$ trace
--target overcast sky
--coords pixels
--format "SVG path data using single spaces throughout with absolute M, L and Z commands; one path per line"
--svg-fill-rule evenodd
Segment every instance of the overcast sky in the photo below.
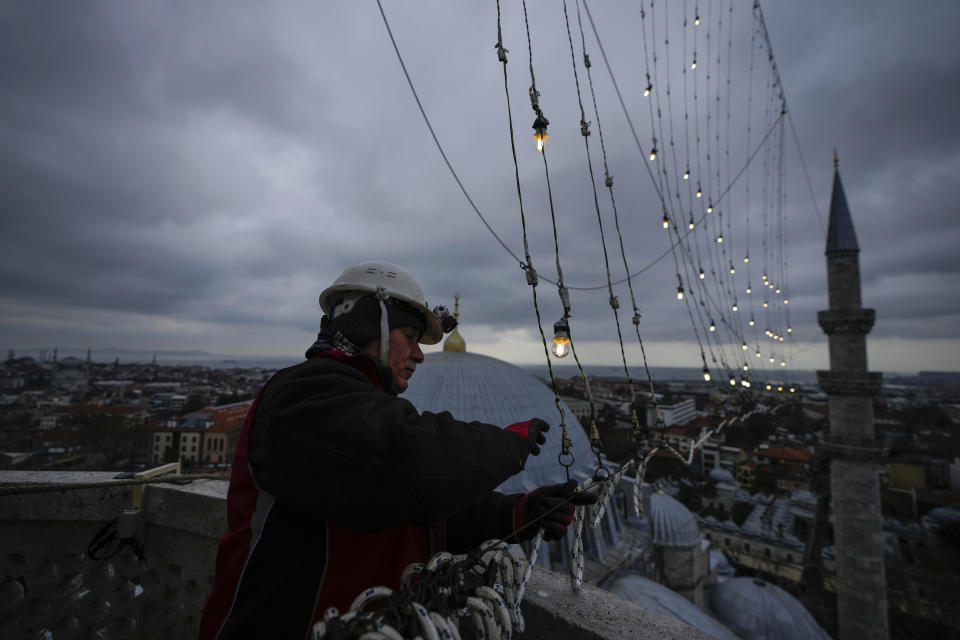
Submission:
M 455 291 L 462 294 L 461 332 L 471 349 L 518 363 L 543 362 L 529 287 L 519 266 L 482 226 L 442 161 L 408 88 L 375 2 L 116 2 L 11 2 L 0 7 L 0 347 L 18 349 L 200 349 L 220 354 L 298 357 L 315 336 L 320 314 L 316 296 L 345 266 L 368 259 L 390 260 L 408 268 L 422 283 L 431 304 L 451 304 Z M 958 301 L 960 169 L 960 49 L 955 45 L 960 2 L 814 1 L 762 3 L 789 110 L 781 161 L 776 131 L 722 203 L 729 255 L 712 250 L 717 260 L 736 261 L 737 275 L 711 274 L 719 306 L 726 286 L 739 297 L 740 315 L 727 315 L 747 341 L 799 368 L 825 368 L 828 350 L 815 313 L 827 307 L 824 245 L 835 149 L 859 240 L 864 305 L 878 310 L 868 349 L 874 371 L 960 370 L 960 305 Z M 660 127 L 674 126 L 674 155 L 661 137 L 659 163 L 699 163 L 704 190 L 718 194 L 747 159 L 747 123 L 752 147 L 764 137 L 769 71 L 765 45 L 755 37 L 751 0 L 717 2 L 655 2 L 642 21 L 636 1 L 588 3 L 644 150 L 652 143 L 650 99 L 642 97 L 650 52 L 658 48 Z M 524 254 L 501 67 L 496 58 L 496 2 L 384 2 L 384 9 L 436 133 L 473 200 L 515 254 Z M 670 246 L 646 160 L 631 136 L 592 34 L 586 40 L 627 256 L 633 279 L 644 341 L 653 364 L 700 367 L 701 361 L 688 307 L 676 300 L 677 268 L 671 255 L 646 268 Z M 542 106 L 551 123 L 548 156 L 564 275 L 568 286 L 604 285 L 606 277 L 561 0 L 528 0 L 533 59 Z M 557 277 L 542 159 L 532 145 L 526 34 L 519 2 L 503 2 L 503 24 L 520 175 L 533 263 L 545 278 Z M 574 337 L 584 362 L 615 365 L 619 358 L 614 318 L 604 289 L 572 292 Z M 745 323 L 751 301 L 760 319 L 760 296 L 745 296 L 747 239 L 755 290 L 765 267 L 783 274 L 790 296 L 790 339 L 776 346 Z M 625 276 L 602 169 L 597 127 L 583 67 L 578 68 L 613 279 Z M 711 161 L 705 129 L 700 156 L 685 113 L 716 101 L 718 80 L 731 82 L 710 125 L 722 137 Z M 641 364 L 626 283 L 616 285 L 629 364 Z M 546 331 L 561 313 L 555 288 L 543 281 L 538 289 Z M 698 37 L 699 76 L 680 74 L 692 45 Z M 567 0 L 579 64 L 580 41 L 575 0 Z M 708 254 L 705 225 L 685 245 Z M 692 31 L 695 12 L 713 39 Z M 786 326 L 784 310 L 764 322 Z M 761 244 L 785 242 L 785 255 Z M 771 190 L 782 166 L 782 194 Z M 693 82 L 699 82 L 699 104 L 691 101 Z

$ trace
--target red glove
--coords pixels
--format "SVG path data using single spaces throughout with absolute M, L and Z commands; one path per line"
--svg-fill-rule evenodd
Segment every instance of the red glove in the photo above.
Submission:
M 516 434 L 521 437 L 526 441 L 528 454 L 537 455 L 541 452 L 539 445 L 545 444 L 546 439 L 543 433 L 549 430 L 550 425 L 541 419 L 536 418 L 526 421 L 512 424 L 504 429 Z
M 576 505 L 596 504 L 596 496 L 586 493 L 576 493 L 577 482 L 569 479 L 566 483 L 541 487 L 521 497 L 514 509 L 515 539 L 519 541 L 532 539 L 541 527 L 545 530 L 544 539 L 549 540 L 556 540 L 565 536 L 569 525 L 572 521 Z

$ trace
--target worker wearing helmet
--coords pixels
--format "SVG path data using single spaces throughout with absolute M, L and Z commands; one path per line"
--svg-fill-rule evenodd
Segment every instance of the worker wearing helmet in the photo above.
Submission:
M 454 419 L 449 413 L 421 413 L 400 396 L 424 357 L 419 344 L 436 344 L 456 323 L 442 308 L 430 311 L 420 286 L 404 268 L 385 262 L 366 262 L 346 269 L 319 297 L 324 315 L 317 341 L 308 349 L 305 362 L 278 372 L 259 393 L 248 414 L 236 451 L 228 495 L 228 529 L 218 548 L 215 581 L 201 619 L 200 640 L 252 637 L 303 638 L 330 606 L 345 612 L 356 595 L 370 586 L 399 587 L 402 569 L 444 550 L 464 553 L 490 537 L 518 541 L 532 538 L 541 526 L 550 540 L 564 536 L 575 505 L 593 503 L 594 496 L 574 493 L 575 484 L 554 485 L 527 494 L 503 495 L 493 489 L 522 469 L 528 456 L 538 454 L 550 425 L 536 418 L 502 427 Z

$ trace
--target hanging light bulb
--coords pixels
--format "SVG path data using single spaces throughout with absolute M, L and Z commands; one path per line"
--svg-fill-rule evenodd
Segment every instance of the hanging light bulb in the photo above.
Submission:
M 742 367 L 744 371 L 748 371 L 749 370 L 749 366 L 747 362 L 744 362 L 743 366 L 742 364 Z
M 688 224 L 688 228 L 692 231 L 695 227 L 695 223 L 693 219 L 694 218 L 691 218 Z
M 697 198 L 701 198 L 702 196 L 702 190 L 699 184 L 698 185 L 696 195 Z
M 768 302 L 765 300 L 764 299 L 763 306 L 764 308 L 768 308 Z
M 742 344 L 742 350 L 746 351 L 748 347 L 747 346 L 744 341 Z
M 786 339 L 782 336 L 780 336 L 779 339 L 780 342 L 782 342 Z
M 649 154 L 649 160 L 652 161 L 656 160 L 657 154 L 657 149 L 654 143 Z
M 549 123 L 543 116 L 538 115 L 533 124 L 533 128 L 535 132 L 533 136 L 536 141 L 537 147 L 537 151 L 543 153 L 545 142 L 549 136 L 546 130 L 547 126 Z
M 791 393 L 795 393 L 795 387 L 790 386 L 789 391 Z
M 781 392 L 783 391 L 783 387 L 778 385 L 777 389 L 780 393 Z
M 742 386 L 748 388 L 752 385 L 747 377 L 743 377 L 741 381 Z
M 696 69 L 697 63 L 696 64 L 696 59 L 694 58 L 691 63 L 691 69 Z
M 754 326 L 755 324 L 754 318 L 752 316 L 749 321 L 749 326 Z
M 683 175 L 683 180 L 688 180 L 690 177 L 690 172 L 688 168 Z
M 722 233 L 720 234 L 719 234 L 716 240 L 717 243 L 720 244 L 723 242 L 723 237 Z
M 744 259 L 744 263 L 749 263 L 749 255 L 745 255 Z
M 565 318 L 562 318 L 554 324 L 554 335 L 552 349 L 553 355 L 558 358 L 564 358 L 569 352 L 571 343 L 569 326 Z
M 789 327 L 788 325 L 787 332 L 788 333 L 792 333 L 792 327 Z
M 738 308 L 738 303 L 735 301 L 732 306 L 731 308 L 734 312 L 738 311 L 739 307 Z
M 769 289 L 774 289 L 774 285 L 771 283 L 769 283 L 768 286 Z
M 765 387 L 768 391 L 772 389 L 772 385 L 768 384 L 767 383 Z
M 649 96 L 651 94 L 652 90 L 653 89 L 652 84 L 648 84 L 644 90 L 643 95 L 645 97 Z
M 752 292 L 752 288 L 749 283 L 746 289 L 746 291 L 747 294 L 751 294 Z
M 709 203 L 706 209 L 707 214 L 712 213 L 713 209 L 712 203 Z
M 669 219 L 665 212 L 665 214 L 662 219 L 662 225 L 663 229 L 668 229 L 669 227 Z
M 784 299 L 784 302 L 782 302 L 786 305 L 789 304 L 789 299 Z
M 683 300 L 684 292 L 682 285 L 678 285 L 677 292 L 677 300 Z
M 702 281 L 705 277 L 705 274 L 702 268 L 702 266 L 699 271 L 699 277 Z
M 770 356 L 769 361 L 771 364 L 775 362 L 775 358 L 772 356 Z
M 704 381 L 710 381 L 711 379 L 711 375 L 709 370 L 705 364 L 702 371 Z
M 779 294 L 780 292 L 781 294 L 781 290 L 778 286 L 778 288 L 776 288 L 775 293 Z
M 729 382 L 731 386 L 736 386 L 737 383 L 735 378 L 732 375 L 729 379 Z
M 761 352 L 758 350 L 755 355 L 756 355 L 757 358 L 761 358 L 762 356 Z
M 786 362 L 782 360 L 780 363 L 781 366 L 784 367 L 786 366 Z
M 715 332 L 716 330 L 716 326 L 713 320 L 711 320 L 710 324 L 709 329 L 711 332 Z
M 762 274 L 761 276 L 762 280 L 766 281 L 767 280 L 767 276 L 766 274 Z
M 699 26 L 700 22 L 700 20 L 699 15 L 695 15 L 694 25 Z

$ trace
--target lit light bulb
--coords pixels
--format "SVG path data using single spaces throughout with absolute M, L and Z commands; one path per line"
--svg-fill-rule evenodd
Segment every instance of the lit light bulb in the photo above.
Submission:
M 677 287 L 677 300 L 683 300 L 684 292 L 682 285 Z
M 689 229 L 692 230 L 695 228 L 695 223 L 693 219 L 691 218 L 688 224 Z
M 784 299 L 784 303 L 785 305 L 789 304 L 789 299 Z
M 766 274 L 762 274 L 761 277 L 763 281 L 767 280 L 767 276 Z
M 771 364 L 775 362 L 775 359 L 772 355 L 769 359 L 769 361 Z
M 751 384 L 748 378 L 744 377 L 741 381 L 742 386 L 748 388 L 752 385 Z
M 761 358 L 762 356 L 761 352 L 759 351 L 757 351 L 755 355 L 756 355 L 757 358 Z
M 701 268 L 699 272 L 699 277 L 702 281 L 705 277 L 705 274 L 702 268 Z
M 733 265 L 731 263 L 730 269 L 729 271 L 731 275 L 735 274 L 735 269 Z
M 696 64 L 696 59 L 694 58 L 691 63 L 691 69 L 696 69 L 697 63 Z
M 779 339 L 780 342 L 783 342 L 784 341 L 784 337 L 782 336 L 780 336 Z
M 788 333 L 792 333 L 792 327 L 789 327 L 788 325 L 787 332 Z
M 764 299 L 763 306 L 764 308 L 768 308 L 768 302 L 765 300 Z
M 683 180 L 688 180 L 690 177 L 690 172 L 688 168 L 683 175 Z
M 711 321 L 709 329 L 711 332 L 715 332 L 716 330 L 716 326 L 714 322 L 714 321 L 711 320 Z
M 735 378 L 732 375 L 729 379 L 730 385 L 732 386 L 736 386 L 737 383 Z
M 777 389 L 780 393 L 781 392 L 783 391 L 783 387 L 782 386 L 778 386 Z
M 719 245 L 720 244 L 723 242 L 723 235 L 721 234 L 717 237 L 716 241 Z
M 781 289 L 780 288 L 776 288 L 775 290 L 775 294 L 776 292 L 777 294 L 781 293 Z
M 704 365 L 702 372 L 704 381 L 710 381 L 711 379 L 711 375 L 709 369 L 705 366 Z
M 767 383 L 765 387 L 768 391 L 772 389 L 772 385 L 768 384 Z
M 566 356 L 569 352 L 571 343 L 569 327 L 566 319 L 562 318 L 554 324 L 554 330 L 555 334 L 553 339 L 552 352 L 555 357 L 562 358 Z
M 795 387 L 790 387 L 789 390 L 790 393 L 794 393 L 795 391 Z
M 747 350 L 748 347 L 747 346 L 744 341 L 742 344 L 742 350 Z
M 712 213 L 713 210 L 712 203 L 709 203 L 706 209 L 707 214 L 708 213 Z
M 742 367 L 744 371 L 748 371 L 749 369 L 749 365 L 745 361 Z
M 652 162 L 656 159 L 657 155 L 657 150 L 655 146 L 651 149 L 649 156 L 649 158 Z
M 747 294 L 751 294 L 752 292 L 752 288 L 748 283 L 747 289 L 746 287 L 746 292 Z
M 749 257 L 748 255 L 744 257 L 744 263 L 749 263 Z
M 768 286 L 769 289 L 774 289 L 774 285 L 771 283 L 769 283 Z
M 738 307 L 739 309 L 737 302 L 735 301 L 732 306 L 731 308 L 734 312 L 738 311 Z
M 662 225 L 663 229 L 668 229 L 669 227 L 669 220 L 666 214 L 664 214 L 664 216 L 662 220 Z
M 786 366 L 786 362 L 785 361 L 781 361 L 780 364 L 783 368 L 784 367 Z
M 549 136 L 546 130 L 546 128 L 549 123 L 546 119 L 538 115 L 533 124 L 534 133 L 533 136 L 536 141 L 537 147 L 537 151 L 542 153 L 544 150 L 545 142 Z
M 697 198 L 701 198 L 702 196 L 702 190 L 699 184 L 696 192 L 696 196 Z
M 700 23 L 700 19 L 698 15 L 695 15 L 695 18 L 694 23 L 697 27 Z
M 755 324 L 754 318 L 752 316 L 749 321 L 749 326 L 754 326 Z
M 645 97 L 649 96 L 653 89 L 652 84 L 648 84 L 646 88 L 644 89 L 643 96 Z

